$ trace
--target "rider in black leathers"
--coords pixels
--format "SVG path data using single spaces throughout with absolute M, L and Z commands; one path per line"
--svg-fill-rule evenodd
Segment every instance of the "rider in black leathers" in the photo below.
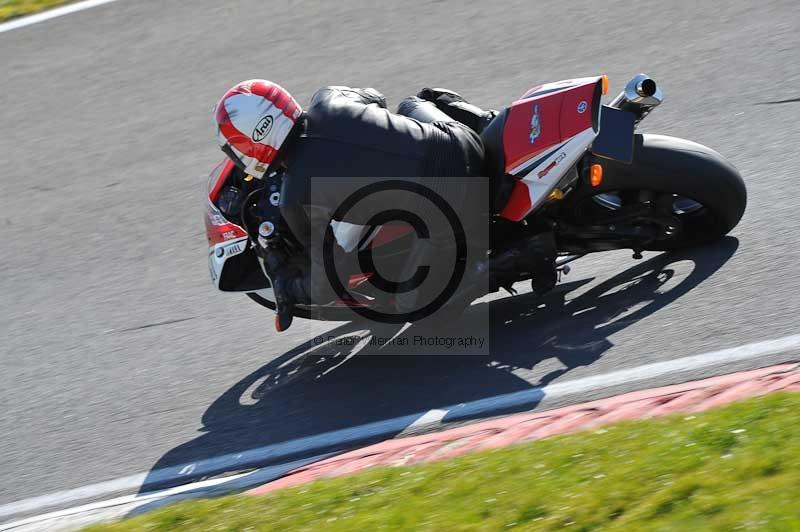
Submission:
M 471 185 L 488 178 L 484 149 L 479 132 L 493 119 L 494 111 L 484 111 L 468 103 L 456 93 L 440 89 L 424 89 L 416 96 L 401 101 L 397 113 L 388 112 L 384 98 L 377 90 L 327 86 L 315 93 L 304 117 L 305 121 L 299 135 L 289 145 L 284 158 L 285 174 L 281 196 L 281 213 L 295 236 L 325 232 L 334 210 L 342 203 L 341 179 L 351 177 L 419 177 L 425 186 L 445 197 L 456 212 L 473 209 L 498 212 L 509 187 L 503 183 L 504 176 L 493 176 L 489 183 L 490 198 L 478 194 Z M 278 298 L 285 304 L 326 303 L 336 298 L 329 283 L 319 276 L 324 270 L 321 248 L 314 245 L 310 251 L 311 264 L 306 269 L 277 271 L 273 280 Z M 430 239 L 420 239 L 412 249 L 405 270 L 412 273 L 420 264 L 432 264 L 445 248 L 452 246 L 452 237 L 432 234 Z M 414 306 L 415 296 L 398 294 L 398 308 L 407 312 Z M 366 223 L 354 209 L 344 221 L 356 224 Z

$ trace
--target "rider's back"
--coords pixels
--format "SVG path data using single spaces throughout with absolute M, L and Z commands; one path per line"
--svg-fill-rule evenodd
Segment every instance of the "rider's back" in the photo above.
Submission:
M 476 171 L 468 167 L 461 137 L 470 137 L 466 142 L 480 142 L 476 134 L 461 124 L 423 123 L 387 110 L 383 98 L 376 91 L 338 87 L 325 87 L 315 94 L 306 113 L 305 130 L 292 148 L 287 165 L 289 177 L 302 179 L 332 177 L 393 177 L 460 176 Z

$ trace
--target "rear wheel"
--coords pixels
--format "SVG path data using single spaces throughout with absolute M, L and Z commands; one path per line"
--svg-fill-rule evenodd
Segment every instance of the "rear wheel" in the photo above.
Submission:
M 584 185 L 569 196 L 563 207 L 565 216 L 571 223 L 586 226 L 633 209 L 641 211 L 643 215 L 623 223 L 648 229 L 657 236 L 641 246 L 642 250 L 671 250 L 718 240 L 735 227 L 744 213 L 747 197 L 745 185 L 736 169 L 716 152 L 702 145 L 682 139 L 657 135 L 637 135 L 633 163 L 628 165 L 615 161 L 597 158 L 594 162 L 600 163 L 604 170 L 603 182 L 597 187 Z

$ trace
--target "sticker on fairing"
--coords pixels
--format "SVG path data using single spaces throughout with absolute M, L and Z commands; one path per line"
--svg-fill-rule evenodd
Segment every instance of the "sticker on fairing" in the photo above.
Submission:
M 213 284 L 218 287 L 226 261 L 231 257 L 241 254 L 247 249 L 247 237 L 236 240 L 217 244 L 209 248 L 209 266 L 210 274 Z

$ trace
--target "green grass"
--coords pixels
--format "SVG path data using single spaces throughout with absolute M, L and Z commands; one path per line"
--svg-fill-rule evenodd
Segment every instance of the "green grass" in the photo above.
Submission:
M 0 22 L 26 15 L 28 15 L 46 10 L 56 6 L 71 2 L 73 0 L 0 0 Z
M 800 530 L 800 394 L 776 394 L 737 403 L 707 413 L 621 423 L 590 432 L 573 434 L 497 450 L 466 455 L 458 459 L 410 467 L 374 469 L 352 477 L 329 479 L 259 497 L 239 495 L 202 501 L 181 502 L 126 521 L 90 529 L 97 531 L 155 530 L 349 530 L 360 531 L 408 529 L 437 531 L 526 529 L 535 530 L 659 530 Z

